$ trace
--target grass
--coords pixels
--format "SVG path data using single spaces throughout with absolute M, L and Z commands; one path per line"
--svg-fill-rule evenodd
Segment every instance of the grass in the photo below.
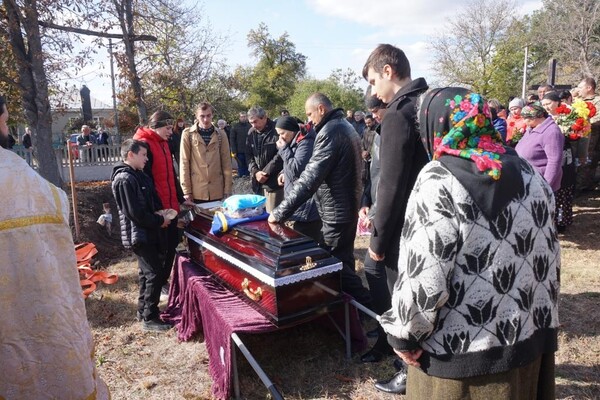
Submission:
M 207 369 L 208 359 L 202 335 L 187 343 L 179 343 L 173 330 L 166 333 L 150 333 L 142 331 L 141 324 L 135 320 L 137 293 L 137 265 L 132 257 L 128 256 L 108 267 L 108 272 L 119 274 L 119 282 L 109 286 L 102 285 L 86 302 L 90 322 L 96 342 L 96 359 L 99 373 L 109 386 L 113 399 L 181 399 L 194 400 L 211 398 L 211 380 Z M 566 235 L 561 235 L 562 257 L 560 315 L 562 325 L 559 337 L 559 350 L 556 355 L 557 399 L 600 399 L 600 253 L 599 235 L 600 194 L 578 200 L 574 224 Z M 388 378 L 393 372 L 392 356 L 378 364 L 364 365 L 357 362 L 357 353 L 351 361 L 344 358 L 344 343 L 338 335 L 316 324 L 307 324 L 274 333 L 241 336 L 245 343 L 286 399 L 402 399 L 377 392 L 373 387 L 374 380 Z M 242 355 L 238 352 L 241 391 L 244 399 L 269 399 L 268 392 Z M 367 242 L 363 237 L 356 240 L 357 266 L 360 270 Z

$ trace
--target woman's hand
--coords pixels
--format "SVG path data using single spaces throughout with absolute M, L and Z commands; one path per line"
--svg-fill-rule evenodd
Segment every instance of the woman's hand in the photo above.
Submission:
M 410 365 L 416 367 L 420 367 L 420 363 L 417 361 L 420 357 L 424 351 L 420 348 L 417 349 L 408 351 L 401 351 L 394 349 L 395 353 L 408 365 Z

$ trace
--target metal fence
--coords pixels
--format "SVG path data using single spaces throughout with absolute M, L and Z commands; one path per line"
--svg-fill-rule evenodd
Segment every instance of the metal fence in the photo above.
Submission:
M 71 144 L 69 147 L 73 161 L 75 167 L 88 166 L 111 166 L 121 160 L 119 145 L 103 145 L 81 146 Z M 58 165 L 62 167 L 68 167 L 69 163 L 68 155 L 66 146 L 62 146 L 54 149 Z M 21 147 L 11 149 L 23 159 L 27 159 L 26 154 L 26 150 Z M 37 164 L 34 150 L 32 157 L 32 167 L 37 168 Z

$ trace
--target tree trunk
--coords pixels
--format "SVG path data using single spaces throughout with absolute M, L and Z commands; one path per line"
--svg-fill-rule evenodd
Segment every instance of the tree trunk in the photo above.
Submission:
M 48 94 L 48 82 L 45 73 L 41 39 L 38 22 L 37 4 L 36 0 L 25 0 L 21 16 L 18 6 L 14 0 L 3 0 L 7 16 L 10 41 L 11 47 L 18 63 L 17 67 L 19 76 L 19 84 L 26 119 L 32 130 L 32 139 L 36 154 L 36 158 L 38 162 L 40 175 L 58 187 L 62 186 L 62 181 L 52 143 L 52 122 L 50 104 Z M 26 35 L 26 39 L 22 35 L 22 31 Z
M 143 92 L 135 61 L 135 50 L 133 37 L 135 37 L 134 30 L 134 18 L 133 13 L 132 0 L 123 0 L 124 6 L 120 8 L 121 12 L 118 13 L 121 27 L 123 34 L 123 39 L 127 61 L 129 78 L 136 101 L 138 112 L 139 122 L 144 125 L 147 121 L 147 108 L 144 99 Z

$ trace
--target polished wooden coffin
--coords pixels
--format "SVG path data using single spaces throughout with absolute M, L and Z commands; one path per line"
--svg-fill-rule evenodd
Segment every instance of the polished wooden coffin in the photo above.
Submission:
M 196 206 L 193 219 L 186 228 L 185 233 L 192 260 L 204 268 L 221 283 L 246 301 L 277 325 L 282 326 L 326 311 L 341 302 L 340 291 L 342 263 L 316 244 L 312 239 L 282 225 L 270 224 L 266 221 L 250 222 L 233 227 L 227 233 L 214 235 L 210 231 L 214 209 L 204 209 Z

